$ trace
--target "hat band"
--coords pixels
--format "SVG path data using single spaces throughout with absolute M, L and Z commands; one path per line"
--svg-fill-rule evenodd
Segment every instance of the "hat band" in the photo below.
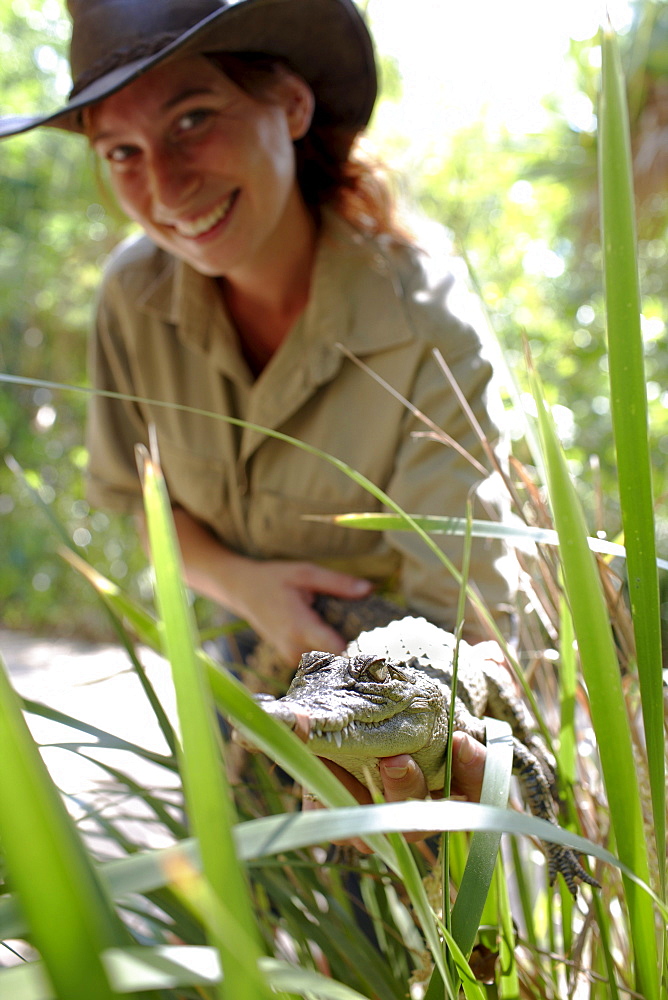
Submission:
M 182 36 L 182 31 L 178 30 L 171 32 L 165 32 L 156 37 L 135 46 L 118 49 L 107 54 L 82 73 L 75 82 L 69 94 L 70 101 L 76 96 L 97 80 L 123 65 L 154 55 Z

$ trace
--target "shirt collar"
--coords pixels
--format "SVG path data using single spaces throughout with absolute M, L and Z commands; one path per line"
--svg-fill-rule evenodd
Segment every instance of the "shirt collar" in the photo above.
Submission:
M 307 345 L 311 358 L 312 375 L 318 383 L 331 376 L 343 357 L 336 344 L 340 343 L 358 356 L 399 345 L 413 339 L 406 312 L 405 296 L 396 252 L 384 238 L 365 236 L 331 210 L 323 210 L 323 223 L 314 269 L 310 298 L 303 315 L 297 324 L 313 342 Z M 224 308 L 215 280 L 200 274 L 184 262 L 164 253 L 164 265 L 138 301 L 140 306 L 176 327 L 180 340 L 208 354 L 238 352 L 237 336 Z

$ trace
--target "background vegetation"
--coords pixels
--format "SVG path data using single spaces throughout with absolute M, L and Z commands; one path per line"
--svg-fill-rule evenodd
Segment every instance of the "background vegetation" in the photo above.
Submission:
M 0 837 L 9 878 L 0 888 L 0 938 L 28 961 L 1 971 L 0 995 L 44 1000 L 96 996 L 132 995 L 256 999 L 269 993 L 263 979 L 289 996 L 404 998 L 421 998 L 434 961 L 427 1000 L 458 995 L 458 974 L 468 997 L 602 998 L 632 995 L 665 1000 L 666 909 L 616 867 L 605 845 L 665 899 L 665 762 L 658 618 L 652 598 L 654 547 L 629 541 L 629 558 L 644 559 L 645 592 L 632 603 L 639 647 L 636 666 L 628 613 L 609 584 L 605 603 L 576 497 L 584 498 L 589 527 L 614 537 L 629 518 L 652 523 L 639 489 L 622 488 L 642 478 L 645 428 L 640 420 L 624 463 L 619 432 L 619 387 L 625 352 L 645 355 L 648 387 L 638 364 L 627 378 L 629 411 L 640 412 L 647 387 L 658 514 L 667 490 L 661 455 L 666 453 L 665 326 L 665 102 L 667 5 L 636 3 L 634 24 L 625 41 L 639 215 L 643 342 L 611 312 L 612 284 L 634 283 L 633 265 L 607 269 L 608 341 L 606 345 L 593 130 L 571 127 L 555 102 L 552 128 L 533 138 L 492 133 L 480 121 L 454 135 L 448 157 L 413 169 L 408 197 L 445 224 L 471 268 L 502 344 L 510 393 L 515 382 L 520 403 L 508 407 L 518 455 L 528 467 L 533 459 L 520 435 L 521 408 L 537 410 L 547 477 L 520 483 L 518 510 L 533 523 L 547 523 L 544 487 L 562 540 L 562 560 L 543 547 L 532 565 L 540 609 L 523 623 L 537 641 L 523 661 L 541 727 L 558 750 L 564 805 L 561 824 L 589 835 L 601 891 L 584 891 L 574 903 L 562 887 L 547 888 L 542 857 L 525 837 L 509 846 L 484 911 L 466 914 L 468 951 L 480 926 L 471 960 L 484 987 L 474 980 L 438 920 L 438 885 L 428 902 L 413 855 L 400 838 L 380 839 L 388 806 L 313 814 L 295 812 L 297 789 L 276 777 L 273 760 L 332 807 L 347 805 L 339 784 L 290 734 L 269 721 L 236 681 L 197 652 L 194 623 L 178 573 L 168 505 L 157 467 L 147 460 L 145 471 L 161 625 L 131 596 L 145 591 L 146 573 L 129 527 L 87 507 L 82 495 L 84 393 L 62 392 L 46 381 L 85 387 L 85 346 L 95 286 L 106 254 L 126 230 L 98 187 L 83 144 L 59 135 L 35 135 L 0 146 L 2 356 L 0 372 L 44 382 L 4 383 L 0 401 L 0 435 L 10 464 L 0 471 L 0 540 L 4 557 L 0 578 L 3 624 L 102 636 L 112 610 L 147 645 L 164 645 L 172 661 L 179 716 L 178 736 L 135 658 L 133 663 L 165 739 L 162 755 L 124 744 L 133 757 L 149 759 L 182 782 L 183 803 L 100 762 L 119 810 L 86 809 L 85 847 L 28 734 L 21 709 L 53 719 L 50 707 L 18 702 L 0 670 Z M 0 0 L 3 93 L 12 107 L 38 103 L 44 90 L 63 91 L 63 25 L 59 3 Z M 420 828 L 456 829 L 463 809 L 466 828 L 546 834 L 525 817 L 465 803 L 404 803 L 398 829 L 428 809 Z M 345 832 L 372 832 L 376 854 L 354 866 L 376 941 L 359 934 L 342 861 L 299 848 Z M 235 790 L 235 815 L 220 766 L 218 711 L 225 712 L 264 749 Z M 164 853 L 145 852 L 123 822 L 125 805 L 135 796 L 178 845 Z M 60 745 L 78 754 L 121 745 L 115 736 L 63 716 L 78 741 Z M 593 41 L 572 46 L 586 108 L 595 101 L 597 47 Z M 66 531 L 73 561 L 103 595 L 99 606 L 55 553 L 56 535 L 43 510 Z M 451 884 L 464 887 L 465 841 L 459 835 L 449 842 Z M 619 490 L 612 445 L 606 358 L 610 357 L 620 471 Z M 396 67 L 386 64 L 385 108 L 402 95 Z M 100 834 L 112 841 L 121 858 L 98 870 Z M 452 911 L 452 937 L 463 942 L 457 905 L 472 906 L 467 882 Z M 550 400 L 569 459 L 564 464 L 542 400 Z M 28 471 L 27 482 L 40 492 L 42 510 L 11 470 L 15 459 Z M 519 351 L 525 331 L 543 383 L 527 367 Z M 624 187 L 607 178 L 605 205 L 619 206 Z M 251 896 L 247 901 L 237 857 L 250 864 Z M 536 621 L 546 624 L 554 648 L 545 649 Z M 473 880 L 481 906 L 487 887 L 478 873 Z M 78 549 L 111 580 L 77 560 Z M 608 262 L 614 219 L 606 215 Z M 225 981 L 208 961 L 222 956 Z M 630 255 L 634 240 L 615 239 Z M 406 152 L 395 137 L 388 151 Z
M 490 131 L 481 120 L 453 134 L 448 157 L 413 163 L 404 137 L 382 135 L 388 160 L 410 166 L 410 180 L 402 173 L 401 187 L 408 200 L 448 228 L 457 250 L 467 258 L 521 391 L 528 391 L 520 341 L 525 331 L 551 403 L 558 403 L 559 430 L 586 504 L 590 527 L 616 537 L 620 524 L 608 398 L 596 184 L 595 115 L 590 130 L 570 126 L 556 97 L 549 100 L 552 126 L 538 135 L 519 136 Z M 91 156 L 79 138 L 45 130 L 0 145 L 0 370 L 10 374 L 86 386 L 86 345 L 100 269 L 109 250 L 129 231 L 97 178 Z M 668 392 L 663 374 L 668 368 L 667 314 L 668 4 L 652 0 L 636 2 L 633 28 L 624 40 L 638 196 L 639 246 L 649 404 L 659 515 L 668 489 Z M 91 509 L 83 498 L 85 396 L 29 386 L 3 385 L 0 395 L 0 450 L 40 476 L 43 496 L 93 563 L 137 595 L 145 585 L 144 561 L 127 523 Z M 53 532 L 4 463 L 0 467 L 0 606 L 3 624 L 13 627 L 103 637 L 107 625 L 86 599 L 80 582 L 54 553 Z M 0 0 L 0 89 L 4 109 L 57 105 L 67 85 L 66 48 L 67 23 L 58 0 Z M 596 104 L 598 42 L 573 42 L 571 56 L 584 100 Z M 401 101 L 401 79 L 396 66 L 384 60 L 385 104 Z

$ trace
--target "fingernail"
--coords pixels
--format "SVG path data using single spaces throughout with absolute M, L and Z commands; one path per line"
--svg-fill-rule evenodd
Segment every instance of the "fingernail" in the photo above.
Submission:
M 475 753 L 472 741 L 469 736 L 464 736 L 464 738 L 460 741 L 457 756 L 459 763 L 466 765 L 474 759 Z
M 354 584 L 353 589 L 355 593 L 366 594 L 370 586 L 369 582 L 363 579 L 357 579 Z
M 395 779 L 401 779 L 407 776 L 409 769 L 407 765 L 385 765 L 385 772 L 388 777 Z

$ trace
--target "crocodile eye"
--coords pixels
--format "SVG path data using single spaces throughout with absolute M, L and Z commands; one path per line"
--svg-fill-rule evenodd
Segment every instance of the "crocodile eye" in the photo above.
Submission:
M 379 682 L 384 682 L 388 676 L 388 670 L 386 662 L 382 659 L 378 659 L 372 661 L 367 664 L 366 669 L 367 672 L 372 679 Z

